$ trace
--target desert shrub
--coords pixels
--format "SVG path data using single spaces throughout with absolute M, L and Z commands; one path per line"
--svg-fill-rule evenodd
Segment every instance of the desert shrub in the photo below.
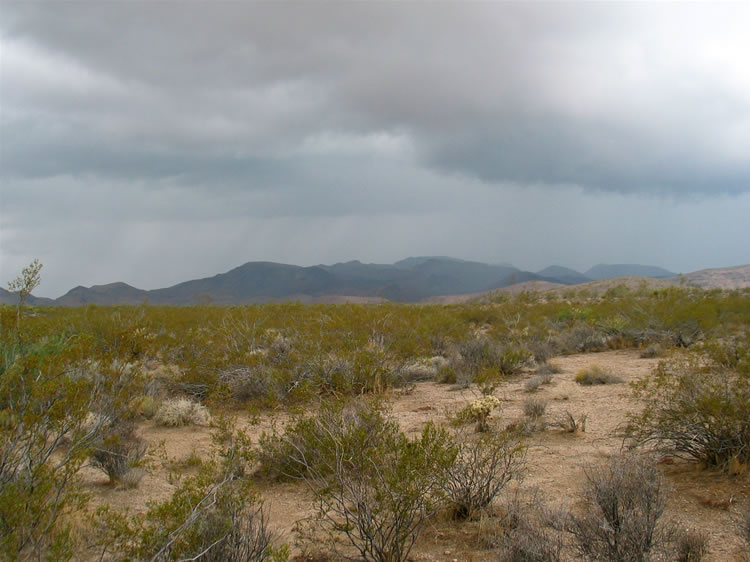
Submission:
M 183 480 L 169 499 L 161 502 L 149 502 L 147 512 L 133 515 L 114 512 L 107 505 L 97 510 L 95 522 L 102 559 L 110 552 L 116 553 L 118 559 L 155 560 L 196 560 L 259 561 L 273 558 L 272 535 L 268 527 L 268 519 L 261 500 L 253 490 L 247 469 L 253 458 L 250 448 L 250 440 L 243 432 L 234 430 L 226 420 L 220 420 L 213 439 L 219 447 L 219 453 L 203 462 L 198 473 Z
M 525 448 L 515 433 L 490 433 L 472 438 L 470 435 L 458 434 L 458 453 L 454 463 L 447 468 L 447 475 L 443 487 L 449 501 L 451 514 L 455 519 L 465 519 L 474 517 L 497 497 L 511 480 L 521 478 L 525 461 Z
M 539 388 L 543 385 L 551 384 L 552 380 L 551 375 L 540 375 L 532 378 L 527 381 L 524 386 L 524 391 L 528 393 L 536 392 Z
M 737 373 L 707 365 L 697 356 L 692 355 L 660 363 L 653 376 L 642 380 L 635 386 L 635 395 L 645 399 L 645 407 L 641 414 L 630 416 L 628 433 L 636 445 L 647 445 L 673 452 L 708 466 L 717 466 L 727 469 L 732 465 L 747 465 L 750 460 L 750 418 L 747 414 L 750 409 L 750 374 Z
M 476 423 L 476 432 L 488 432 L 490 428 L 489 423 L 489 418 L 492 412 L 501 406 L 501 402 L 497 397 L 491 396 L 483 396 L 475 400 L 457 412 L 451 421 L 452 425 L 462 425 L 470 423 Z
M 564 432 L 571 433 L 585 432 L 586 428 L 587 415 L 583 414 L 577 420 L 571 412 L 567 411 L 550 424 L 553 427 L 561 428 Z
M 139 461 L 145 456 L 147 449 L 146 443 L 135 434 L 135 427 L 132 422 L 120 421 L 115 423 L 104 431 L 101 437 L 92 445 L 89 460 L 90 464 L 107 475 L 111 484 L 119 484 L 129 488 L 135 487 L 143 475 L 143 471 L 133 471 L 137 466 Z
M 316 414 L 308 415 L 299 415 L 289 422 L 282 432 L 264 433 L 259 440 L 258 460 L 261 474 L 275 479 L 296 478 L 304 478 L 310 469 L 319 475 L 324 474 L 335 460 L 329 456 L 336 452 L 337 448 L 344 447 L 354 451 L 358 447 L 365 451 L 377 448 L 386 436 L 398 431 L 398 425 L 392 420 L 387 419 L 377 402 L 361 400 L 324 402 Z M 299 458 L 304 458 L 305 462 L 301 463 Z
M 647 560 L 652 550 L 658 546 L 663 546 L 664 537 L 660 536 L 657 525 L 664 511 L 667 497 L 666 485 L 654 462 L 646 457 L 619 454 L 613 456 L 605 467 L 589 468 L 586 472 L 586 481 L 582 495 L 583 505 L 582 513 L 570 516 L 569 529 L 575 540 L 577 550 L 585 559 L 630 562 L 638 562 Z
M 587 324 L 583 323 L 574 326 L 565 330 L 556 336 L 553 341 L 555 346 L 560 352 L 565 354 L 585 352 L 600 351 L 607 349 L 609 345 L 609 336 L 606 334 Z
M 536 419 L 540 418 L 544 415 L 547 405 L 547 401 L 533 398 L 529 398 L 523 402 L 523 411 L 525 416 L 529 418 Z
M 640 354 L 640 358 L 660 358 L 666 356 L 667 352 L 664 346 L 660 344 L 656 343 L 650 345 L 642 350 Z
M 516 374 L 526 366 L 532 358 L 532 354 L 528 349 L 515 345 L 504 345 L 484 337 L 468 340 L 459 345 L 458 350 L 463 361 L 463 365 L 472 379 L 483 370 L 490 370 L 504 376 Z
M 527 346 L 535 361 L 543 365 L 551 358 L 555 355 L 555 349 L 552 343 L 545 341 L 540 341 L 531 337 L 529 342 L 528 340 Z
M 546 362 L 539 365 L 534 372 L 538 375 L 544 376 L 558 374 L 562 372 L 562 368 L 558 365 L 553 363 Z
M 144 396 L 139 400 L 138 405 L 138 410 L 143 417 L 150 420 L 154 417 L 157 411 L 159 406 L 159 402 L 155 398 L 151 396 Z
M 583 385 L 598 385 L 615 384 L 624 382 L 623 379 L 611 373 L 598 365 L 594 365 L 586 369 L 581 370 L 576 374 L 574 379 L 576 383 Z
M 78 471 L 89 456 L 89 449 L 105 429 L 105 416 L 90 416 L 90 412 L 107 412 L 114 415 L 128 408 L 130 397 L 138 392 L 140 379 L 136 370 L 125 371 L 124 364 L 111 352 L 96 355 L 89 338 L 61 332 L 53 337 L 41 337 L 18 326 L 22 332 L 6 331 L 7 313 L 0 307 L 3 329 L 11 338 L 0 338 L 0 552 L 12 559 L 47 559 L 66 560 L 72 556 L 70 532 L 59 520 L 86 504 L 79 484 Z M 91 356 L 99 357 L 98 366 L 93 368 Z
M 190 425 L 207 425 L 210 419 L 210 416 L 207 408 L 199 403 L 187 398 L 178 398 L 164 401 L 159 408 L 154 417 L 154 421 L 159 425 L 174 427 Z
M 703 532 L 689 529 L 678 533 L 674 539 L 674 559 L 678 562 L 700 562 L 706 555 L 708 551 L 708 535 Z
M 487 546 L 498 549 L 499 560 L 518 562 L 558 562 L 564 559 L 562 553 L 565 542 L 564 528 L 568 513 L 563 509 L 549 509 L 538 493 L 524 494 L 523 498 L 517 491 L 498 511 L 499 516 L 495 518 L 495 534 L 484 541 Z
M 315 448 L 289 440 L 293 450 L 290 459 L 315 496 L 318 506 L 318 522 L 333 536 L 342 536 L 363 559 L 388 562 L 405 560 L 425 524 L 444 504 L 443 482 L 447 468 L 452 465 L 456 457 L 456 449 L 449 435 L 431 425 L 427 426 L 419 438 L 410 441 L 398 428 L 397 424 L 385 419 L 380 412 L 363 403 L 355 416 L 375 423 L 367 429 L 359 423 L 348 423 L 345 418 L 320 415 L 315 418 L 315 426 L 323 430 Z M 332 541 L 331 548 L 340 549 L 340 542 Z
M 439 368 L 436 377 L 436 381 L 440 384 L 454 384 L 458 381 L 458 376 L 456 368 L 452 365 L 444 365 Z

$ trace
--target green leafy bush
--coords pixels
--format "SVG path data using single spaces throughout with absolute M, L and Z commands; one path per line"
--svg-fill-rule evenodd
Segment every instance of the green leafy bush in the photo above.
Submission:
M 457 451 L 449 435 L 431 425 L 427 426 L 418 439 L 410 440 L 371 403 L 359 402 L 344 407 L 336 406 L 328 407 L 315 416 L 297 421 L 276 439 L 277 447 L 271 447 L 272 457 L 279 459 L 278 451 L 287 458 L 281 462 L 283 474 L 300 477 L 308 484 L 319 506 L 318 521 L 331 535 L 342 535 L 351 547 L 365 560 L 392 561 L 405 560 L 426 522 L 445 505 L 443 487 L 447 468 L 453 464 Z M 340 542 L 333 541 L 331 548 L 340 548 Z
M 651 377 L 644 378 L 635 387 L 635 395 L 645 399 L 645 406 L 641 414 L 630 415 L 628 433 L 635 444 L 652 446 L 678 454 L 708 466 L 716 466 L 728 469 L 732 463 L 746 466 L 750 459 L 750 374 L 735 372 L 709 365 L 698 355 L 693 354 L 661 363 Z

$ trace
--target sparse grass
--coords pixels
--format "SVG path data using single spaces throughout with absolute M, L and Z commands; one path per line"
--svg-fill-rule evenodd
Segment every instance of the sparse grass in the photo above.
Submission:
M 577 433 L 586 431 L 586 424 L 588 416 L 586 414 L 582 414 L 577 420 L 571 412 L 567 411 L 555 421 L 550 424 L 553 427 L 559 428 L 568 433 Z
M 581 385 L 603 385 L 624 383 L 623 379 L 615 375 L 598 365 L 594 365 L 590 367 L 579 371 L 574 378 L 575 382 Z
M 174 427 L 193 425 L 207 425 L 211 419 L 207 408 L 201 404 L 192 400 L 185 398 L 179 398 L 164 401 L 154 416 L 154 421 L 159 425 Z

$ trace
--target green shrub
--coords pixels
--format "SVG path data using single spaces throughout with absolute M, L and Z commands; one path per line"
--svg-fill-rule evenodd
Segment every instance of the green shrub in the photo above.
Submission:
M 690 355 L 660 363 L 652 377 L 645 378 L 635 385 L 635 396 L 645 399 L 645 406 L 641 414 L 629 416 L 628 434 L 635 444 L 651 446 L 678 454 L 708 466 L 716 466 L 728 469 L 731 464 L 747 465 L 750 460 L 750 374 L 739 373 L 706 365 L 700 356 Z
M 69 530 L 59 522 L 68 514 L 81 509 L 86 499 L 79 486 L 78 471 L 89 455 L 90 448 L 102 435 L 106 428 L 106 416 L 99 414 L 92 417 L 91 412 L 105 412 L 115 417 L 128 407 L 130 397 L 139 391 L 140 378 L 136 371 L 129 369 L 113 355 L 101 355 L 95 365 L 91 360 L 93 353 L 87 337 L 68 338 L 64 333 L 54 338 L 39 338 L 26 332 L 19 344 L 12 345 L 0 340 L 0 482 L 0 550 L 11 559 L 68 559 L 73 556 Z
M 387 419 L 377 402 L 360 399 L 349 401 L 325 401 L 316 414 L 297 416 L 284 428 L 283 432 L 264 433 L 259 440 L 258 458 L 261 474 L 275 479 L 304 478 L 310 469 L 317 474 L 324 473 L 332 464 L 334 459 L 329 456 L 339 448 L 344 447 L 350 450 L 362 449 L 362 454 L 371 449 L 377 449 L 386 436 L 398 431 L 398 426 L 395 421 Z M 301 463 L 299 458 L 304 458 L 305 462 Z
M 621 383 L 625 381 L 619 377 L 614 375 L 596 364 L 577 373 L 574 379 L 576 383 L 583 385 L 601 385 Z
M 449 435 L 429 424 L 418 439 L 411 440 L 402 434 L 395 423 L 385 419 L 380 411 L 365 403 L 360 403 L 357 407 L 333 416 L 324 411 L 309 424 L 296 425 L 284 435 L 289 452 L 288 465 L 293 467 L 292 472 L 301 476 L 312 490 L 319 508 L 318 521 L 330 534 L 342 536 L 363 559 L 389 562 L 405 560 L 426 522 L 445 505 L 443 486 L 447 468 L 453 464 L 457 451 Z M 334 541 L 330 548 L 341 549 L 340 542 Z

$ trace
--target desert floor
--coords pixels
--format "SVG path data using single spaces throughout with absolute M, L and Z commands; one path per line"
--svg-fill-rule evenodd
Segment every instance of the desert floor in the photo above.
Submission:
M 640 358 L 637 349 L 557 357 L 550 361 L 562 368 L 562 373 L 554 375 L 551 384 L 541 386 L 532 396 L 548 401 L 545 418 L 551 422 L 568 411 L 576 417 L 587 414 L 586 432 L 572 434 L 553 429 L 533 434 L 528 438 L 527 471 L 524 479 L 506 489 L 506 495 L 519 488 L 526 492 L 537 490 L 553 505 L 563 503 L 574 508 L 585 477 L 585 467 L 603 463 L 611 453 L 620 450 L 623 441 L 616 436 L 628 412 L 638 411 L 641 406 L 632 399 L 629 385 L 580 386 L 573 379 L 578 370 L 597 364 L 629 382 L 649 375 L 659 360 Z M 732 522 L 739 508 L 750 505 L 750 475 L 731 476 L 717 471 L 697 469 L 694 464 L 662 456 L 659 465 L 672 489 L 666 515 L 683 527 L 704 531 L 710 536 L 708 561 L 739 560 L 741 547 Z M 452 412 L 479 396 L 477 389 L 454 390 L 449 385 L 421 382 L 410 393 L 393 393 L 390 400 L 393 414 L 407 433 L 417 433 L 430 420 L 445 421 Z M 481 546 L 477 538 L 481 525 L 478 521 L 462 523 L 438 518 L 429 523 L 411 553 L 412 560 L 494 560 L 496 555 Z M 155 464 L 135 490 L 120 490 L 110 487 L 104 474 L 84 468 L 85 487 L 92 493 L 94 505 L 109 504 L 117 509 L 144 510 L 147 500 L 162 500 L 169 497 L 175 486 L 167 480 L 167 471 Z M 295 543 L 293 528 L 296 522 L 314 511 L 303 483 L 261 483 L 261 492 L 269 510 L 271 525 L 292 548 L 294 555 L 301 552 Z M 195 452 L 199 457 L 211 448 L 210 429 L 206 427 L 162 428 L 145 421 L 138 431 L 152 445 L 163 444 L 163 451 L 169 459 L 183 459 Z M 493 414 L 495 423 L 502 427 L 523 418 L 522 405 L 532 395 L 524 391 L 525 382 L 535 375 L 528 373 L 513 378 L 499 388 L 495 395 L 503 400 L 503 409 Z M 275 424 L 283 424 L 283 414 L 268 414 L 256 425 L 247 425 L 255 440 Z

